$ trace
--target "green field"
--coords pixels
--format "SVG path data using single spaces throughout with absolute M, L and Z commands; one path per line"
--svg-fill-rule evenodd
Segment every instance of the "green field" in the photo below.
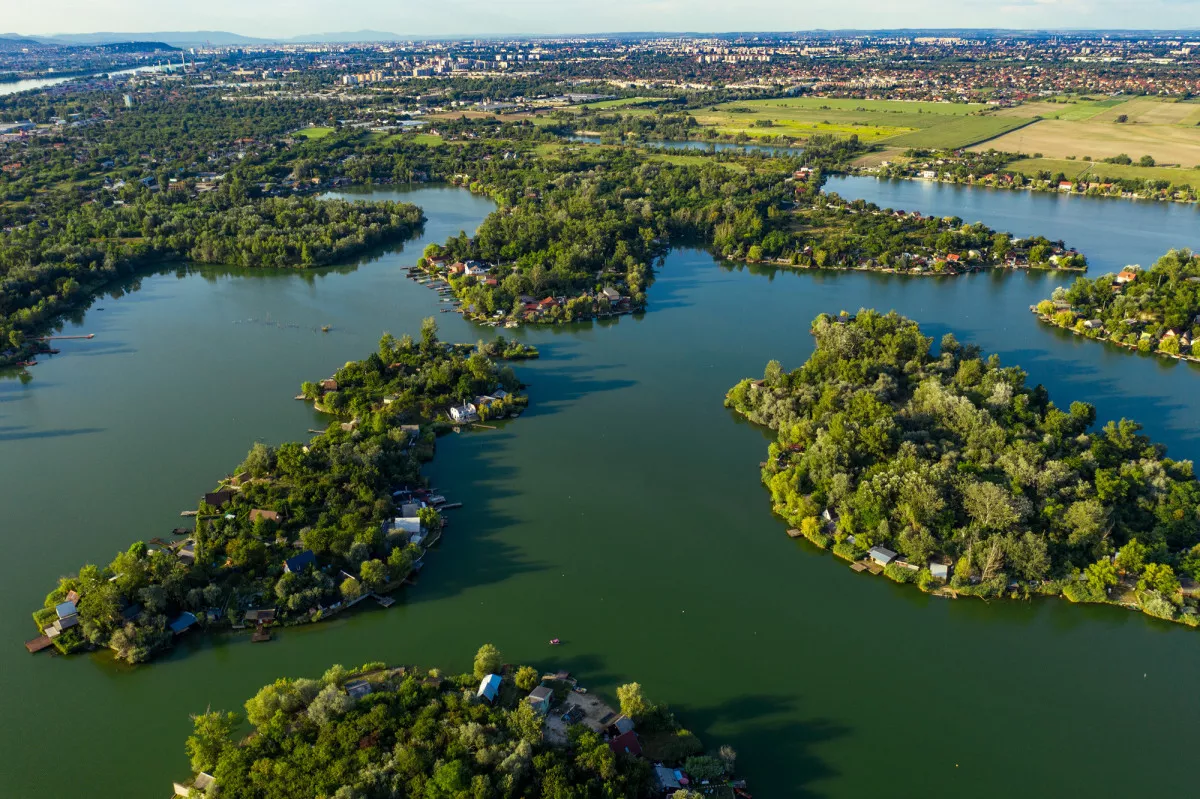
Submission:
M 334 132 L 334 128 L 326 126 L 320 127 L 311 127 L 302 129 L 296 132 L 296 135 L 311 139 L 321 139 L 328 136 Z
M 1054 175 L 1061 172 L 1070 180 L 1076 180 L 1085 176 L 1089 180 L 1102 182 L 1119 179 L 1131 179 L 1167 181 L 1176 186 L 1200 187 L 1200 169 L 1164 167 L 1144 167 L 1133 165 L 1121 165 L 1065 159 L 1027 158 L 1011 163 L 1008 168 L 1034 178 L 1041 171 L 1047 171 Z
M 1011 116 L 1036 114 L 1042 118 L 1033 124 L 999 137 L 976 149 L 991 147 L 1002 151 L 1041 155 L 1049 159 L 1083 158 L 1089 156 L 1096 161 L 1124 153 L 1135 160 L 1149 154 L 1160 164 L 1176 165 L 1187 168 L 1200 164 L 1200 103 L 1147 96 L 1143 97 L 1088 98 L 1066 99 L 1060 103 L 1039 102 L 1001 111 L 1000 115 Z
M 656 97 L 633 97 L 631 98 L 623 98 L 586 103 L 569 107 L 569 110 L 577 110 L 585 107 L 592 110 L 602 110 L 616 108 L 623 108 L 632 111 L 631 107 L 651 103 L 658 102 L 668 98 Z
M 715 128 L 720 134 L 735 135 L 742 133 L 752 137 L 783 135 L 802 138 L 819 133 L 829 133 L 842 136 L 856 135 L 864 142 L 907 148 L 958 148 L 985 141 L 1027 124 L 1030 118 L 997 115 L 981 104 L 971 104 L 823 98 L 816 97 L 731 102 L 693 113 L 700 125 Z M 769 119 L 771 126 L 762 125 Z

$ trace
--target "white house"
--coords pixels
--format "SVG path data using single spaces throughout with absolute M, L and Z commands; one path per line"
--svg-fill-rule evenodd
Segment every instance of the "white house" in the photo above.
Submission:
M 452 420 L 456 422 L 468 422 L 478 420 L 478 414 L 476 406 L 471 403 L 466 403 L 460 406 L 452 406 L 449 410 L 449 414 Z
M 950 573 L 950 566 L 944 564 L 931 562 L 929 565 L 929 569 L 931 574 L 934 578 L 946 581 L 949 579 Z

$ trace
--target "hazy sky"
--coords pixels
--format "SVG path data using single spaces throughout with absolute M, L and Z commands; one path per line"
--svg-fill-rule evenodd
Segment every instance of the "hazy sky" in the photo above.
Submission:
M 704 31 L 801 30 L 817 28 L 946 27 L 1058 28 L 1200 28 L 1200 0 L 889 0 L 567 0 L 352 0 L 343 3 L 326 0 L 44 0 L 40 2 L 6 1 L 0 30 L 29 34 L 117 31 L 225 30 L 249 35 L 274 36 L 371 29 L 406 35 L 647 31 Z

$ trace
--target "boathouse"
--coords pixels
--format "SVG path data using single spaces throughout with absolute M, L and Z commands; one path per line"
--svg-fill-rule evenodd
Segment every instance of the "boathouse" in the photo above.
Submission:
M 868 554 L 873 561 L 882 566 L 886 566 L 893 562 L 898 556 L 896 552 L 881 546 L 875 546 L 870 549 Z

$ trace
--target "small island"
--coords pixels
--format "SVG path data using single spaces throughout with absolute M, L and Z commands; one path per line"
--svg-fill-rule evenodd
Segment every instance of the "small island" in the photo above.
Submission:
M 1200 336 L 1200 257 L 1185 249 L 1169 251 L 1148 270 L 1128 266 L 1117 274 L 1107 274 L 1093 279 L 1079 278 L 1068 288 L 1056 287 L 1051 298 L 1041 301 L 1032 310 L 1043 321 L 1085 337 L 1105 341 L 1143 353 L 1184 360 L 1200 361 L 1194 344 Z
M 788 374 L 773 360 L 761 380 L 742 380 L 726 396 L 727 407 L 779 433 L 761 470 L 776 513 L 787 521 L 791 537 L 803 537 L 864 569 L 946 596 L 1064 596 L 1073 601 L 1117 604 L 1196 627 L 1200 571 L 1200 489 L 1190 461 L 1173 461 L 1129 419 L 1095 428 L 1095 407 L 1076 401 L 1065 411 L 1055 406 L 1042 386 L 1027 387 L 1025 372 L 945 335 L 937 352 L 915 323 L 898 315 L 865 310 L 858 314 L 820 315 L 813 324 L 816 350 L 804 365 Z
M 320 796 L 345 799 L 382 796 L 591 798 L 668 796 L 672 799 L 749 799 L 744 782 L 733 778 L 736 754 L 728 745 L 707 753 L 698 737 L 681 727 L 667 707 L 649 702 L 637 682 L 618 687 L 619 709 L 585 688 L 566 671 L 543 673 L 533 667 L 505 665 L 497 647 L 485 643 L 475 656 L 473 673 L 445 676 L 437 670 L 374 663 L 351 669 L 333 665 L 320 679 L 278 679 L 244 704 L 249 736 L 238 713 L 210 711 L 193 716 L 194 731 L 185 744 L 195 776 L 173 787 L 178 798 L 220 796 L 226 799 L 303 799 Z
M 53 647 L 63 654 L 108 646 L 119 659 L 136 664 L 170 648 L 178 637 L 194 629 L 253 631 L 254 640 L 269 640 L 271 627 L 320 621 L 370 599 L 387 608 L 395 601 L 390 594 L 419 576 L 425 554 L 443 535 L 443 512 L 457 505 L 430 490 L 420 464 L 433 458 L 436 436 L 455 426 L 518 416 L 528 402 L 511 367 L 498 365 L 501 357 L 536 358 L 536 350 L 501 339 L 490 344 L 452 345 L 438 341 L 436 324 L 429 318 L 423 323 L 421 341 L 384 335 L 377 352 L 362 361 L 347 363 L 332 377 L 304 388 L 339 418 L 305 444 L 291 441 L 275 447 L 257 443 L 229 477 L 202 496 L 197 509 L 182 515 L 195 518 L 195 529 L 176 528 L 170 538 L 136 543 L 106 566 L 86 565 L 74 576 L 64 577 L 33 616 L 41 635 L 26 644 L 31 652 Z

